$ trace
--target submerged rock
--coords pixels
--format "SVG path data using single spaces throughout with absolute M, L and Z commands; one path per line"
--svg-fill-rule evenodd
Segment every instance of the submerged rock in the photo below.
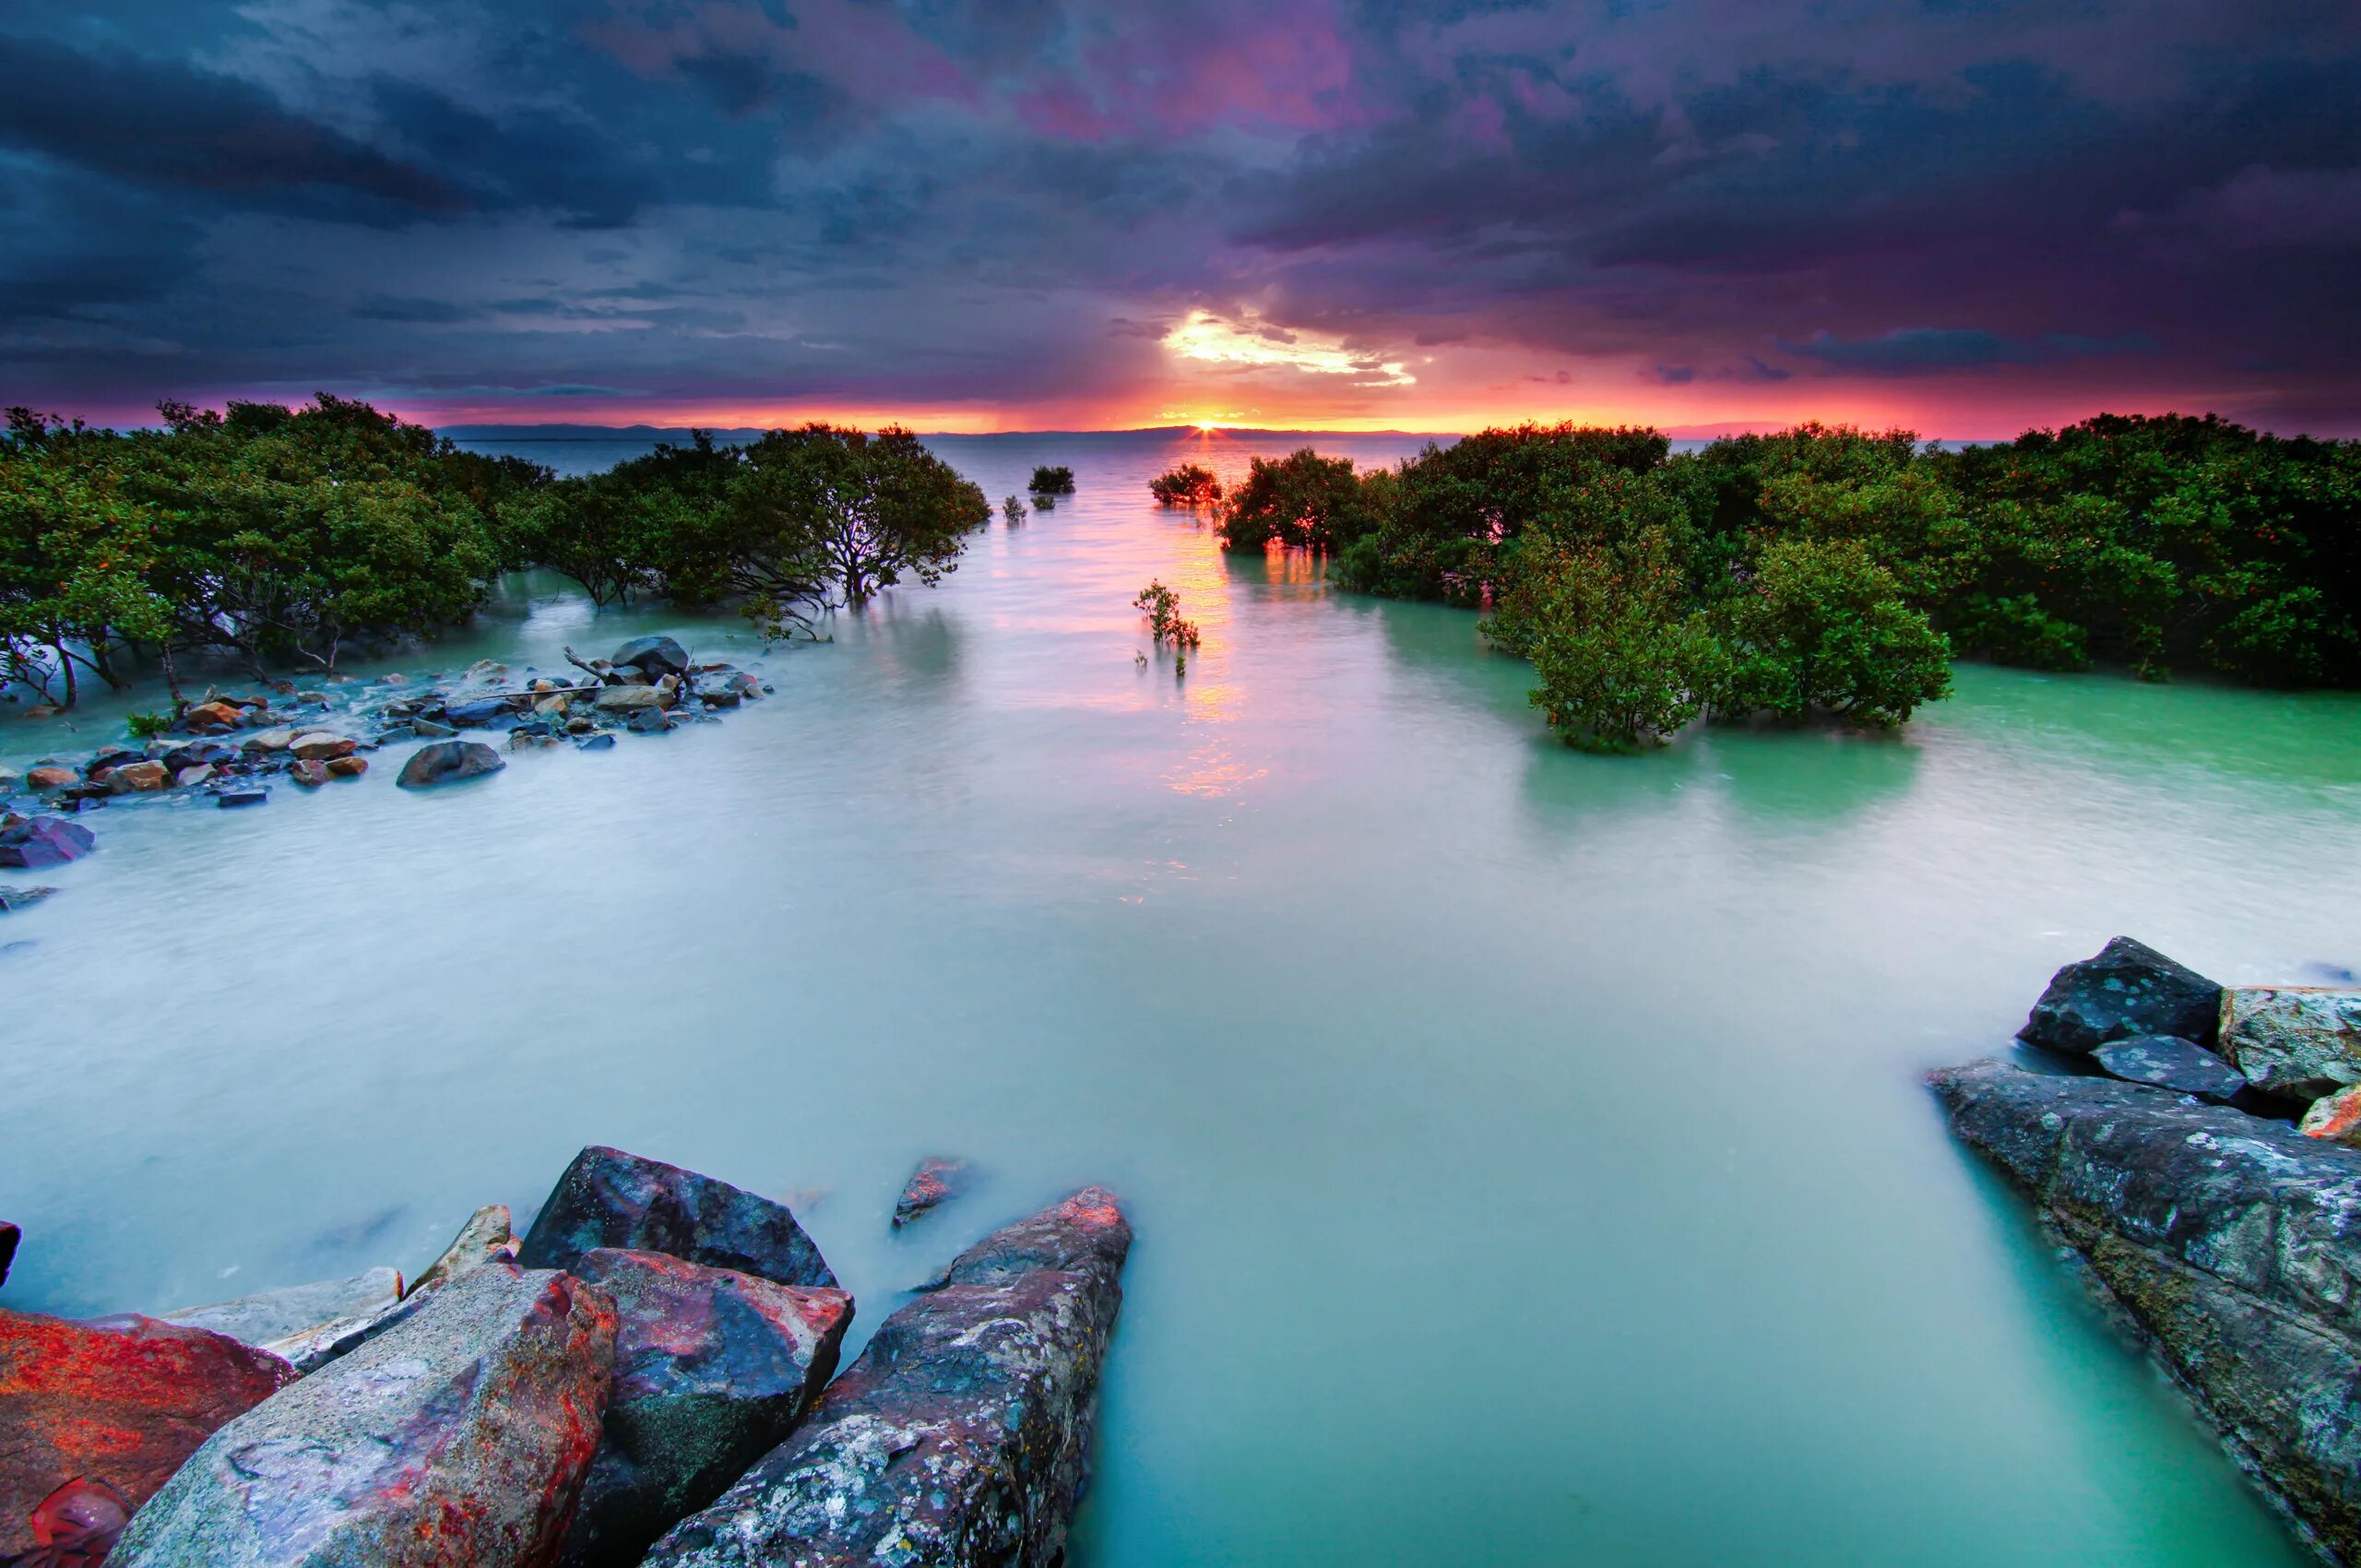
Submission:
M 1089 1188 L 964 1253 L 935 1286 L 890 1317 L 856 1363 L 828 1389 L 801 1431 L 760 1462 L 714 1504 L 668 1532 L 646 1562 L 678 1568 L 791 1563 L 809 1568 L 898 1563 L 949 1568 L 1060 1563 L 1074 1505 L 1086 1481 L 1098 1376 L 1121 1298 L 1119 1278 L 1132 1234 L 1111 1194 Z
M 105 1485 L 135 1508 L 150 1497 L 213 1431 L 262 1402 L 295 1379 L 294 1370 L 282 1360 L 220 1335 L 136 1315 L 75 1321 L 0 1310 L 0 1562 L 36 1547 L 32 1515 L 50 1497 L 80 1479 Z
M 660 1253 L 599 1249 L 583 1256 L 575 1272 L 612 1296 L 618 1318 L 614 1374 L 602 1442 L 593 1462 L 561 1561 L 574 1568 L 635 1564 L 669 1526 L 715 1500 L 759 1456 L 788 1436 L 834 1373 L 840 1340 L 851 1318 L 851 1299 L 840 1289 L 786 1287 L 738 1271 L 706 1267 Z
M 2113 1077 L 2197 1095 L 2218 1101 L 2228 1101 L 2248 1087 L 2246 1078 L 2226 1061 L 2187 1039 L 2170 1036 L 2142 1036 L 2109 1042 L 2095 1048 L 2090 1054 L 2092 1061 Z
M 658 636 L 633 639 L 617 649 L 609 661 L 615 669 L 636 668 L 652 678 L 667 675 L 678 675 L 689 667 L 689 657 L 682 645 L 670 636 Z
M 783 1285 L 833 1287 L 838 1283 L 815 1246 L 787 1206 L 702 1174 L 599 1145 L 584 1148 L 559 1180 L 523 1241 L 517 1261 L 532 1268 L 571 1268 L 588 1252 L 599 1248 L 656 1252 L 710 1266 L 740 1270 Z
M 1988 1061 L 1929 1075 L 1956 1134 L 2020 1183 L 2153 1343 L 2161 1360 L 2211 1416 L 2226 1443 L 2339 1562 L 2361 1551 L 2361 1155 L 2303 1135 L 2284 1124 L 2148 1087 L 2088 1077 L 2052 1077 Z
M 391 1267 L 376 1267 L 350 1277 L 288 1287 L 201 1306 L 181 1309 L 159 1314 L 163 1321 L 211 1330 L 295 1361 L 297 1345 L 326 1326 L 340 1321 L 374 1315 L 402 1300 L 402 1277 Z
M 447 741 L 428 744 L 411 754 L 397 778 L 397 786 L 408 789 L 431 788 L 497 772 L 505 766 L 504 761 L 494 749 L 477 742 Z
M 49 886 L 0 886 L 0 913 L 25 909 L 53 896 L 57 890 Z
M 602 1291 L 563 1275 L 493 1265 L 469 1273 L 402 1324 L 218 1431 L 136 1517 L 109 1562 L 116 1568 L 174 1568 L 199 1562 L 224 1568 L 385 1564 L 413 1568 L 502 1568 L 549 1563 L 557 1550 L 599 1434 L 613 1357 L 615 1316 Z
M 34 816 L 17 826 L 0 831 L 0 867 L 35 869 L 65 863 L 82 857 L 95 848 L 95 836 L 87 828 L 55 816 Z
M 2153 1035 L 2177 1036 L 2208 1047 L 2217 1039 L 2222 987 L 2133 939 L 2118 935 L 2096 956 L 2058 970 L 2017 1036 L 2029 1043 L 2069 1054 L 2086 1054 L 2097 1046 L 2117 1039 Z
M 268 791 L 267 788 L 255 787 L 222 790 L 216 796 L 218 806 L 222 809 L 237 809 L 262 805 L 267 802 Z
M 931 1157 L 920 1162 L 906 1184 L 896 1203 L 892 1218 L 892 1227 L 897 1230 L 965 1190 L 968 1169 L 963 1160 Z
M 2254 1086 L 2272 1093 L 2304 1099 L 2316 1099 L 2361 1081 L 2361 990 L 2320 987 L 2252 987 L 2227 991 L 2222 1009 L 2222 1046 Z

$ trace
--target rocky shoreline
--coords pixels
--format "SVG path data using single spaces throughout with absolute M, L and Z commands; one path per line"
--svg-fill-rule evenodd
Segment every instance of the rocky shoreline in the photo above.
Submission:
M 157 1315 L 71 1320 L 0 1310 L 0 1562 L 46 1568 L 400 1563 L 417 1568 L 599 1568 L 625 1564 L 1057 1564 L 1087 1473 L 1099 1373 L 1117 1317 L 1132 1229 L 1112 1194 L 1089 1187 L 979 1241 L 886 1320 L 850 1368 L 836 1372 L 855 1305 L 789 1207 L 700 1173 L 597 1146 L 576 1156 L 521 1239 L 500 1205 L 478 1211 L 437 1262 L 407 1285 L 390 1269 Z M 911 1186 L 941 1197 L 925 1169 Z
M 567 649 L 574 674 L 511 673 L 506 665 L 485 659 L 450 677 L 416 682 L 398 672 L 359 683 L 333 673 L 309 688 L 286 680 L 258 683 L 259 693 L 209 692 L 174 716 L 168 733 L 143 740 L 136 737 L 77 756 L 45 756 L 21 773 L 0 767 L 0 870 L 41 870 L 77 861 L 97 848 L 97 834 L 81 817 L 106 807 L 153 801 L 245 809 L 266 804 L 276 780 L 312 790 L 366 775 L 373 752 L 405 741 L 429 742 L 408 757 L 397 781 L 406 790 L 429 788 L 498 772 L 506 763 L 495 747 L 463 736 L 476 731 L 504 734 L 509 752 L 566 747 L 590 752 L 614 747 L 619 734 L 655 735 L 691 722 L 709 722 L 773 691 L 755 671 L 721 661 L 694 659 L 678 640 L 658 635 L 627 641 L 607 658 L 585 661 Z M 55 888 L 0 886 L 0 913 L 30 906 Z
M 2118 936 L 2094 957 L 2058 970 L 2020 1032 L 2042 1071 L 1995 1060 L 1935 1072 L 1928 1078 L 1956 1134 L 2031 1197 L 2045 1226 L 2080 1260 L 2106 1303 L 2132 1326 L 2306 1541 L 2332 1563 L 2361 1563 L 2361 990 L 2306 986 L 2223 987 L 2137 942 Z

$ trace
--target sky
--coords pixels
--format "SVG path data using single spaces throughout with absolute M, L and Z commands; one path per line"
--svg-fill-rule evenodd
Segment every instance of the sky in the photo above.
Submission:
M 935 431 L 1115 429 L 1180 423 L 1447 432 L 1531 419 L 1654 423 L 1684 434 L 1820 419 L 1975 439 L 2109 411 L 2214 410 L 2278 432 L 2361 435 L 2361 6 L 2351 0 L 1168 0 L 1123 6 L 1039 0 L 83 0 L 0 8 L 0 402 L 137 423 L 157 400 L 354 395 L 429 422 L 771 425 L 817 418 Z

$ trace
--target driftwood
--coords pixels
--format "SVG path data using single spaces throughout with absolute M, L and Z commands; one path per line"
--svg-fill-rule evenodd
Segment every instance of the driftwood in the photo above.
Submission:
M 624 683 L 610 670 L 603 671 L 579 658 L 570 645 L 565 645 L 562 650 L 568 662 L 599 679 L 602 684 L 620 684 Z

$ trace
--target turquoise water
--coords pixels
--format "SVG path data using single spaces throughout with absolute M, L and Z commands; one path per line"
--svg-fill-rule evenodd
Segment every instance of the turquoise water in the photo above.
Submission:
M 363 780 L 239 814 L 147 803 L 100 814 L 101 853 L 46 874 L 62 896 L 0 921 L 0 1195 L 29 1238 L 6 1304 L 72 1312 L 165 1308 L 389 1261 L 415 1272 L 478 1203 L 532 1206 L 579 1144 L 611 1141 L 793 1199 L 874 1325 L 906 1288 L 980 1229 L 1092 1179 L 1122 1191 L 1140 1228 L 1078 1558 L 1094 1568 L 1195 1564 L 2272 1564 L 2306 1561 L 2182 1404 L 2082 1303 L 2013 1199 L 1949 1143 L 1916 1075 L 2000 1049 L 2053 967 L 2126 930 L 2228 981 L 2361 964 L 2350 885 L 2361 814 L 2361 702 L 1973 668 L 1904 738 L 1710 731 L 1646 759 L 1588 758 L 1548 741 L 1514 663 L 1481 651 L 1470 615 L 1335 594 L 1299 560 L 1227 560 L 1204 528 L 1146 504 L 1145 478 L 1181 457 L 1242 467 L 1243 437 L 941 441 L 996 500 L 1045 460 L 1074 466 L 1081 493 L 1014 531 L 995 525 L 941 590 L 898 594 L 822 645 L 764 659 L 778 695 L 723 722 L 593 754 L 524 754 L 487 783 L 421 797 L 394 789 L 395 749 Z M 479 630 L 409 671 L 498 654 L 520 667 L 661 626 L 718 655 L 764 657 L 729 621 L 595 612 L 555 580 L 515 582 Z M 936 1152 L 973 1158 L 990 1182 L 896 1240 L 885 1218 L 911 1163 Z M 1152 659 L 1130 598 L 1153 576 L 1179 588 L 1205 640 L 1183 680 Z M 0 760 L 110 739 L 100 709 L 80 729 L 0 720 Z M 1344 438 L 1323 445 L 1387 458 L 1412 443 Z

